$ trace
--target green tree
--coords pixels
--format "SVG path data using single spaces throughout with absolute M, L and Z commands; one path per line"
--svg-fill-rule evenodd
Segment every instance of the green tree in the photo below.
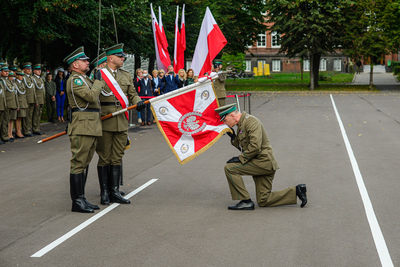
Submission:
M 354 5 L 350 6 L 346 12 L 345 35 L 343 35 L 343 42 L 346 54 L 358 60 L 363 59 L 370 62 L 371 69 L 370 74 L 370 87 L 372 90 L 373 84 L 373 68 L 377 61 L 383 59 L 385 54 L 396 53 L 400 45 L 400 26 L 398 20 L 400 16 L 400 5 L 398 1 L 386 0 L 357 0 Z
M 265 8 L 269 11 L 267 21 L 270 25 L 267 29 L 281 34 L 280 44 L 281 46 L 279 53 L 286 53 L 289 58 L 298 56 L 304 59 L 310 58 L 310 90 L 314 90 L 318 85 L 319 67 L 321 55 L 329 53 L 335 53 L 341 43 L 341 37 L 344 33 L 343 26 L 345 19 L 342 12 L 353 3 L 349 0 L 334 0 L 330 1 L 320 0 L 268 0 Z
M 224 53 L 221 58 L 222 62 L 222 69 L 225 70 L 228 68 L 230 69 L 236 74 L 244 71 L 246 66 L 244 61 L 245 59 L 245 54 L 243 53 L 232 54 Z M 234 75 L 234 79 L 235 81 L 235 77 Z

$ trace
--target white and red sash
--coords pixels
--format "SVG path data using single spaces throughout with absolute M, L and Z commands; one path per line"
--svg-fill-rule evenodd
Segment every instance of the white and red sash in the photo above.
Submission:
M 121 106 L 123 109 L 127 108 L 129 103 L 127 98 L 111 72 L 107 69 L 103 68 L 104 69 L 100 69 L 102 76 L 102 77 L 115 96 L 120 102 Z M 129 120 L 129 114 L 127 110 L 125 113 L 127 119 Z

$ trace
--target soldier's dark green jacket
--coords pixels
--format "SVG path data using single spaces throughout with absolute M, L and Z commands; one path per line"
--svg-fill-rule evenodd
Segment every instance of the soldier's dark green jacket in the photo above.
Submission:
M 242 152 L 239 158 L 242 164 L 250 163 L 250 162 L 262 168 L 269 170 L 275 170 L 280 169 L 278 165 L 264 127 L 258 118 L 244 112 L 243 112 L 239 121 L 237 128 L 236 138 L 232 141 L 232 145 L 238 148 Z
M 2 81 L 4 90 L 8 109 L 17 109 L 18 107 L 18 102 L 15 89 L 12 82 L 7 78 L 2 77 L 1 80 Z

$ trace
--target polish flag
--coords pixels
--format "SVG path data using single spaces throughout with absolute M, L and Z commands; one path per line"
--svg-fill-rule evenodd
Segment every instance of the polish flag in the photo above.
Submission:
M 153 10 L 152 4 L 150 4 L 151 10 L 152 27 L 153 31 L 154 41 L 155 45 L 156 59 L 158 68 L 167 71 L 167 67 L 171 64 L 170 62 L 170 58 L 168 50 L 168 45 L 163 26 L 161 18 L 161 9 L 159 6 L 159 23 L 157 20 L 155 14 Z
M 184 14 L 185 4 L 183 4 L 182 14 L 181 25 L 181 30 L 179 33 L 178 23 L 179 7 L 177 7 L 177 10 L 175 24 L 175 37 L 174 58 L 174 72 L 177 73 L 180 69 L 184 69 L 185 68 L 184 61 L 184 51 L 186 50 L 186 46 L 185 25 L 185 18 Z
M 208 7 L 207 7 L 205 16 L 203 20 L 200 32 L 196 46 L 192 62 L 191 67 L 194 71 L 194 75 L 200 77 L 204 76 L 205 72 L 211 73 L 212 65 L 212 61 L 227 43 L 227 41 L 217 24 L 212 15 Z

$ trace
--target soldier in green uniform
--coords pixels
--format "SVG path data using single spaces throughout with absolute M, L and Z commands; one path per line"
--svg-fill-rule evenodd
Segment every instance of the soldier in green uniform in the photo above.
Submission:
M 44 82 L 42 78 L 41 77 L 41 64 L 35 64 L 33 67 L 33 71 L 34 75 L 32 75 L 32 79 L 34 86 L 36 95 L 37 103 L 34 110 L 32 126 L 33 134 L 38 135 L 42 135 L 45 133 L 40 131 L 40 121 L 44 104 L 45 104 L 45 95 Z
M 226 76 L 226 72 L 221 71 L 222 63 L 223 62 L 217 61 L 214 62 L 214 67 L 213 72 L 219 73 L 218 74 L 218 79 L 217 77 L 214 81 L 214 89 L 216 94 L 217 100 L 218 98 L 218 103 L 220 107 L 225 105 L 226 94 L 225 85 Z
M 96 72 L 100 69 L 105 67 L 107 63 L 107 57 L 106 52 L 104 52 L 99 55 L 98 60 L 97 57 L 91 63 L 94 67 L 94 68 L 91 73 L 89 77 L 92 80 L 94 80 L 94 76 L 95 72 Z
M 252 175 L 255 183 L 256 191 L 256 197 L 258 205 L 264 207 L 296 204 L 298 196 L 302 202 L 301 207 L 305 206 L 307 202 L 306 191 L 306 184 L 301 184 L 279 191 L 272 192 L 272 184 L 276 170 L 280 168 L 278 165 L 264 127 L 259 119 L 245 112 L 241 113 L 237 110 L 235 104 L 231 104 L 216 109 L 224 123 L 230 127 L 237 125 L 237 134 L 233 131 L 227 133 L 231 138 L 231 144 L 241 151 L 240 156 L 231 158 L 227 163 L 224 168 L 231 194 L 233 200 L 242 200 L 236 205 L 227 207 L 232 210 L 254 210 L 254 204 L 252 201 L 243 181 L 242 175 Z
M 34 110 L 36 105 L 37 105 L 36 94 L 32 78 L 32 63 L 30 62 L 26 62 L 22 64 L 23 71 L 25 75 L 24 76 L 23 82 L 25 86 L 26 90 L 26 97 L 28 105 L 26 117 L 22 119 L 22 127 L 23 135 L 26 137 L 30 137 L 34 136 L 31 130 L 32 128 L 32 122 Z
M 16 74 L 16 80 L 14 81 L 17 92 L 19 105 L 19 109 L 17 113 L 17 119 L 15 122 L 16 134 L 16 138 L 24 138 L 24 136 L 21 131 L 21 120 L 26 117 L 26 109 L 28 108 L 28 104 L 26 98 L 26 90 L 25 85 L 23 82 L 24 73 L 21 69 L 17 69 Z
M 5 93 L 5 89 L 2 83 L 0 81 L 0 145 L 3 144 L 5 144 L 5 142 L 8 138 L 8 131 L 7 127 L 4 126 L 7 125 L 8 125 L 6 119 L 7 107 Z M 0 68 L 0 72 L 4 63 L 0 62 L 1 67 Z
M 6 141 L 13 142 L 14 138 L 12 134 L 12 130 L 13 122 L 16 118 L 17 114 L 18 105 L 16 97 L 16 91 L 13 84 L 9 79 L 8 76 L 9 76 L 9 72 L 8 65 L 4 65 L 1 70 L 1 80 L 4 89 L 7 107 L 6 117 L 5 118 L 4 125 L 2 125 L 2 127 L 6 127 L 7 131 L 7 139 L 4 135 L 2 139 L 8 140 Z M 4 128 L 3 131 L 4 133 Z
M 109 119 L 102 121 L 102 136 L 98 138 L 98 142 L 96 151 L 99 156 L 98 167 L 98 174 L 101 192 L 101 205 L 107 205 L 111 202 L 115 202 L 125 204 L 130 204 L 129 200 L 122 197 L 119 190 L 119 184 L 121 173 L 121 167 L 122 159 L 127 141 L 128 133 L 128 120 L 125 114 L 123 113 Z M 137 110 L 140 111 L 145 107 L 144 103 L 137 94 L 132 82 L 132 78 L 129 72 L 121 69 L 126 56 L 123 52 L 123 44 L 118 44 L 106 50 L 107 60 L 107 65 L 103 70 L 113 77 L 122 92 L 130 103 L 137 104 Z M 108 85 L 106 84 L 100 95 L 101 110 L 102 116 L 115 112 L 122 109 L 121 104 Z
M 46 80 L 44 84 L 45 86 L 46 97 L 46 101 L 47 113 L 48 121 L 52 123 L 55 123 L 54 119 L 56 107 L 56 84 L 52 79 L 52 75 L 50 72 L 46 74 Z
M 91 213 L 95 210 L 100 208 L 96 205 L 92 205 L 86 200 L 84 191 L 87 177 L 87 168 L 93 156 L 96 147 L 97 139 L 102 133 L 100 116 L 99 95 L 104 85 L 100 75 L 95 76 L 94 84 L 85 74 L 89 69 L 88 57 L 84 54 L 84 48 L 80 47 L 65 58 L 64 61 L 69 65 L 72 70 L 71 74 L 67 82 L 67 91 L 69 102 L 71 109 L 67 133 L 70 139 L 72 156 L 70 162 L 70 191 L 72 202 L 72 211 L 76 212 Z M 84 172 L 86 168 L 86 175 Z

